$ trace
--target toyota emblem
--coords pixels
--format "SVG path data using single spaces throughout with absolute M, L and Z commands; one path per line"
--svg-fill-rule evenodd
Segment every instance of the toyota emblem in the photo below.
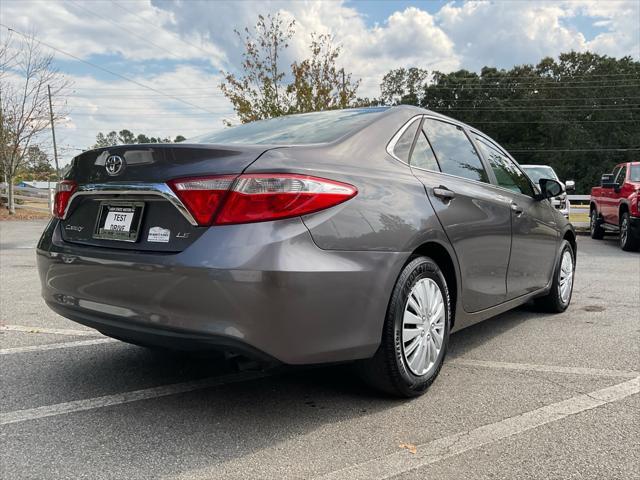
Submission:
M 108 174 L 114 176 L 119 174 L 124 169 L 125 163 L 122 157 L 115 155 L 113 155 L 108 157 L 105 163 L 105 167 Z

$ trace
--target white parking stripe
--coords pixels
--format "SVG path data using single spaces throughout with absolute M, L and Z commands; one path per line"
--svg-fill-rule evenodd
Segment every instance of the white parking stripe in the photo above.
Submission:
M 332 472 L 316 478 L 326 480 L 385 479 L 438 462 L 465 452 L 536 428 L 597 407 L 621 400 L 631 395 L 640 393 L 640 376 L 631 380 L 586 394 L 575 396 L 566 400 L 542 407 L 526 413 L 468 431 L 458 433 L 417 446 L 417 453 L 412 454 L 407 451 L 398 452 Z
M 545 365 L 505 362 L 487 361 L 459 358 L 457 358 L 446 363 L 452 365 L 489 368 L 528 371 L 534 371 L 548 373 L 587 375 L 610 377 L 632 378 L 638 375 L 640 372 L 633 371 L 602 369 L 597 369 L 582 367 L 572 367 Z
M 0 326 L 0 330 L 21 332 L 50 334 L 74 336 L 90 336 L 95 337 L 102 336 L 98 331 L 94 330 L 66 329 L 62 329 L 41 327 L 18 325 L 4 325 Z
M 0 414 L 0 425 L 4 425 L 54 416 L 112 406 L 178 394 L 218 386 L 232 384 L 262 378 L 269 375 L 261 372 L 245 372 L 224 376 L 174 384 L 115 394 L 39 407 L 9 412 Z
M 35 345 L 31 346 L 13 347 L 4 349 L 0 349 L 0 355 L 5 355 L 23 353 L 41 351 L 63 349 L 108 343 L 117 342 L 117 340 L 109 338 L 100 338 L 98 339 L 87 340 L 68 342 L 64 342 L 49 344 Z

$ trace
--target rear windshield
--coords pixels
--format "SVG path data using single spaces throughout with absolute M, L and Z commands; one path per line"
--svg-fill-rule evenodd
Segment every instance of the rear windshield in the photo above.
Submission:
M 291 115 L 253 122 L 188 139 L 185 143 L 214 144 L 303 144 L 328 143 L 336 140 L 345 135 L 363 127 L 377 118 L 387 107 L 338 110 Z
M 630 181 L 635 182 L 640 182 L 640 165 L 632 165 L 630 168 Z
M 549 167 L 544 167 L 522 167 L 531 180 L 535 183 L 539 183 L 541 178 L 559 180 L 553 169 Z

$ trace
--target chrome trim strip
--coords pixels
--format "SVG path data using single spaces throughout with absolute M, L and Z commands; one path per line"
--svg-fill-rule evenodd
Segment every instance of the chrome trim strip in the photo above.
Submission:
M 167 184 L 163 183 L 148 183 L 132 182 L 130 183 L 87 184 L 80 185 L 71 197 L 64 212 L 62 219 L 66 219 L 69 209 L 75 198 L 79 196 L 95 195 L 150 195 L 159 196 L 170 202 L 191 225 L 198 226 L 198 224 L 185 206 Z

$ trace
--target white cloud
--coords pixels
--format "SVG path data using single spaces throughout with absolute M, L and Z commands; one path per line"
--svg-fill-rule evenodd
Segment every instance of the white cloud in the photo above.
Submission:
M 436 15 L 438 24 L 455 44 L 455 51 L 462 55 L 462 62 L 467 69 L 477 70 L 486 65 L 507 68 L 517 64 L 535 63 L 545 56 L 557 56 L 560 52 L 593 50 L 598 53 L 616 56 L 632 55 L 640 58 L 640 4 L 637 0 L 625 1 L 580 0 L 553 2 L 502 2 L 483 0 L 474 0 L 461 4 L 447 4 Z M 601 27 L 606 27 L 610 31 L 597 35 L 593 40 L 587 41 L 584 34 L 575 27 L 570 26 L 574 18 L 579 15 L 590 18 Z
M 181 60 L 206 58 L 215 66 L 221 66 L 226 60 L 224 52 L 192 31 L 186 31 L 181 35 L 172 30 L 173 19 L 171 13 L 153 6 L 148 1 L 130 2 L 125 0 L 103 1 L 80 1 L 72 0 L 65 2 L 51 0 L 46 1 L 2 0 L 2 14 L 3 22 L 20 31 L 27 33 L 35 33 L 48 43 L 71 54 L 84 59 L 97 54 L 115 54 L 134 61 L 156 59 Z
M 187 136 L 220 127 L 222 118 L 233 116 L 231 106 L 219 91 L 220 69 L 235 70 L 240 65 L 242 46 L 234 31 L 254 24 L 258 15 L 279 12 L 286 18 L 295 20 L 297 33 L 282 60 L 283 67 L 308 54 L 308 43 L 312 32 L 332 34 L 342 49 L 340 64 L 363 81 L 359 96 L 378 96 L 381 77 L 392 68 L 417 66 L 431 70 L 449 71 L 460 68 L 476 70 L 486 65 L 508 68 L 515 64 L 529 63 L 570 50 L 589 50 L 615 56 L 631 55 L 640 59 L 640 2 L 636 0 L 497 1 L 479 0 L 446 3 L 435 15 L 413 6 L 406 8 L 398 1 L 398 10 L 379 24 L 369 25 L 365 20 L 367 3 L 315 0 L 295 1 L 277 0 L 226 2 L 222 1 L 152 0 L 40 1 L 0 0 L 2 22 L 24 32 L 34 32 L 44 41 L 76 56 L 101 64 L 101 55 L 110 55 L 119 62 L 119 73 L 198 105 L 194 107 L 167 98 L 115 77 L 111 79 L 103 72 L 94 73 L 90 67 L 74 68 L 70 77 L 75 83 L 75 89 L 67 99 L 71 111 L 70 120 L 59 128 L 60 144 L 83 148 L 93 144 L 97 132 L 126 128 L 149 135 L 173 136 L 179 134 Z M 576 26 L 590 21 L 601 33 L 586 35 Z M 59 59 L 71 60 L 58 54 Z
M 75 86 L 64 96 L 55 100 L 69 112 L 68 119 L 57 126 L 59 142 L 65 154 L 63 160 L 67 161 L 78 153 L 77 148 L 86 148 L 94 143 L 97 132 L 119 131 L 126 128 L 137 134 L 143 133 L 149 136 L 174 137 L 179 134 L 188 137 L 221 128 L 223 119 L 234 119 L 234 114 L 228 102 L 217 89 L 220 79 L 219 75 L 212 75 L 190 66 L 183 66 L 171 71 L 154 76 L 134 79 L 170 95 L 175 96 L 199 107 L 195 108 L 173 99 L 162 96 L 123 80 L 113 81 L 98 80 L 89 76 L 71 76 Z

